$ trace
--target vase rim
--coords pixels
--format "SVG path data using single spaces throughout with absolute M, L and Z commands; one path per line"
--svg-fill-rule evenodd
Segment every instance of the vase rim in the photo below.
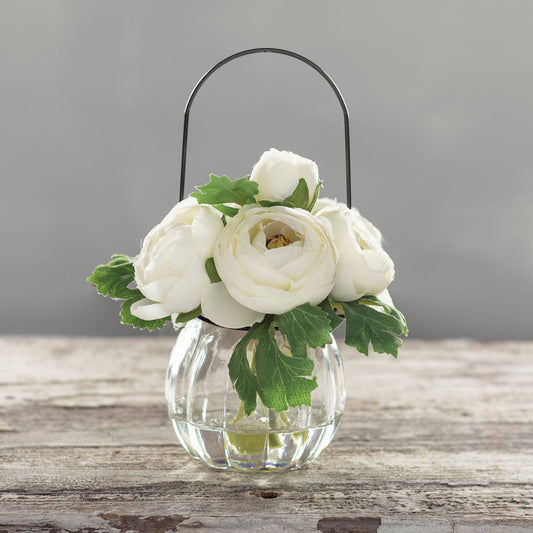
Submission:
M 243 331 L 245 332 L 250 330 L 250 326 L 245 327 L 241 328 L 230 328 L 223 326 L 221 326 L 208 319 L 201 315 L 197 316 L 196 318 L 206 323 L 220 328 L 225 329 L 236 331 Z

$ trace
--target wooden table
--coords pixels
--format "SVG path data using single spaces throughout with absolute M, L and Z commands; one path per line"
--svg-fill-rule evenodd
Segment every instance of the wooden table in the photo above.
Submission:
M 0 531 L 98 532 L 103 531 L 225 531 L 285 531 L 430 533 L 533 532 L 533 343 L 478 343 L 460 340 L 436 342 L 408 341 L 398 360 L 378 354 L 367 358 L 343 346 L 347 389 L 346 410 L 335 440 L 319 459 L 302 470 L 282 474 L 260 473 L 246 474 L 212 470 L 189 457 L 179 445 L 167 417 L 164 399 L 164 379 L 172 338 L 0 338 Z

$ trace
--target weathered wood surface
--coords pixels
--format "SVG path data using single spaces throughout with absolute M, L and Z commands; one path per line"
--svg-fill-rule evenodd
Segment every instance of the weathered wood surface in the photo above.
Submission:
M 347 388 L 347 407 L 335 440 L 319 459 L 302 470 L 283 474 L 243 474 L 212 470 L 187 456 L 178 444 L 167 417 L 163 392 L 167 360 L 173 338 L 103 339 L 0 338 L 0 531 L 199 531 L 323 531 L 464 533 L 533 531 L 533 343 L 477 343 L 465 341 L 422 342 L 409 340 L 397 361 L 388 356 L 364 357 L 343 346 Z

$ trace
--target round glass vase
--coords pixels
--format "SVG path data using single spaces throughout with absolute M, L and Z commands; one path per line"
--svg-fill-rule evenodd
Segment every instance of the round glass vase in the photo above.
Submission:
M 256 410 L 248 416 L 244 415 L 243 407 L 229 377 L 228 363 L 235 347 L 247 331 L 223 328 L 201 319 L 194 319 L 178 332 L 178 337 L 171 353 L 166 382 L 166 397 L 170 419 L 181 444 L 190 455 L 214 468 L 246 471 L 265 470 L 281 471 L 301 467 L 317 458 L 331 441 L 337 429 L 344 408 L 345 396 L 342 361 L 334 339 L 323 348 L 308 349 L 308 357 L 314 361 L 313 376 L 317 377 L 318 388 L 311 392 L 311 406 L 294 407 L 280 413 L 265 407 L 258 398 Z

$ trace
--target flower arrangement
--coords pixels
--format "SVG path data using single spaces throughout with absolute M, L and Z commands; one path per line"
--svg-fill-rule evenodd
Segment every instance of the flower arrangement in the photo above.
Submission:
M 235 348 L 228 365 L 230 378 L 241 400 L 244 413 L 248 415 L 255 410 L 258 396 L 266 407 L 279 412 L 301 405 L 311 405 L 311 392 L 318 386 L 313 374 L 313 361 L 307 357 L 307 350 L 331 344 L 331 333 L 346 319 L 345 343 L 368 355 L 370 343 L 375 352 L 396 355 L 402 343 L 399 336 L 408 334 L 405 318 L 393 305 L 387 290 L 394 277 L 394 263 L 383 248 L 380 231 L 355 209 L 333 199 L 318 198 L 322 184 L 316 163 L 293 153 L 271 149 L 262 155 L 249 176 L 232 181 L 226 176 L 210 175 L 210 181 L 177 205 L 145 236 L 139 256 L 114 255 L 109 263 L 97 267 L 88 281 L 97 286 L 98 293 L 124 301 L 121 310 L 122 323 L 151 330 L 162 327 L 169 320 L 176 329 L 198 316 L 226 328 L 249 328 Z

